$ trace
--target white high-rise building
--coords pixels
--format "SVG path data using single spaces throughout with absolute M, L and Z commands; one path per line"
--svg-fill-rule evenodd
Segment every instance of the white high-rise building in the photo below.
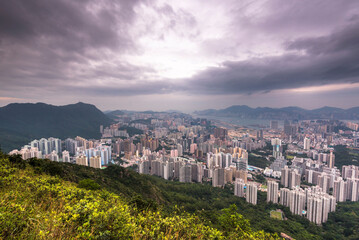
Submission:
M 307 151 L 311 150 L 310 149 L 310 139 L 306 137 L 304 139 L 304 145 L 303 149 Z
M 69 152 L 65 150 L 65 151 L 62 152 L 62 161 L 65 162 L 70 162 L 70 156 Z
M 150 162 L 147 160 L 143 160 L 145 161 L 141 161 L 139 165 L 139 173 L 142 174 L 150 174 Z
M 334 186 L 333 195 L 336 199 L 337 202 L 342 202 L 346 201 L 347 191 L 347 184 L 344 180 L 340 179 L 334 181 Z
M 50 155 L 48 156 L 51 161 L 55 161 L 58 162 L 59 161 L 59 157 L 56 151 L 54 151 L 56 150 L 52 151 Z
M 277 138 L 274 139 L 273 140 L 272 138 L 271 143 L 273 147 L 273 156 L 274 158 L 278 158 L 282 155 L 281 150 L 281 140 Z
M 179 180 L 181 182 L 191 182 L 192 175 L 191 170 L 191 165 L 187 164 L 183 165 L 180 169 Z
M 234 186 L 234 195 L 241 197 L 245 197 L 245 193 L 246 185 L 244 181 L 242 180 L 244 179 L 236 178 L 236 180 Z
M 278 188 L 279 186 L 277 182 L 275 181 L 268 181 L 267 184 L 267 202 L 278 203 Z
M 252 183 L 247 184 L 246 193 L 246 201 L 254 205 L 258 204 L 257 203 L 257 187 L 256 183 L 250 182 Z
M 221 187 L 225 185 L 225 169 L 223 168 L 217 168 L 213 170 L 212 182 L 212 186 L 215 187 Z

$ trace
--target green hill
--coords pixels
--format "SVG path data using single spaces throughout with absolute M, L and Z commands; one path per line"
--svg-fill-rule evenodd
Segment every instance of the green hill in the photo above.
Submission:
M 4 107 L 0 108 L 0 142 L 1 148 L 5 151 L 9 151 L 15 148 L 18 148 L 32 140 L 38 138 L 47 137 L 55 137 L 63 139 L 71 137 L 81 136 L 87 138 L 100 138 L 99 125 L 109 125 L 112 121 L 103 113 L 93 105 L 82 103 L 60 106 L 55 106 L 42 103 L 31 104 L 27 103 L 21 104 L 17 103 L 15 104 L 10 104 Z
M 91 179 L 82 180 L 77 183 L 61 179 L 69 173 L 61 171 L 68 169 L 64 164 L 52 163 L 46 160 L 32 159 L 26 162 L 17 157 L 9 157 L 0 153 L 0 239 L 278 239 L 275 235 L 268 234 L 261 231 L 256 232 L 252 230 L 247 220 L 240 215 L 234 205 L 221 211 L 218 228 L 211 227 L 202 222 L 200 218 L 184 212 L 179 209 L 168 214 L 162 210 L 154 210 L 150 208 L 141 208 L 139 203 L 128 201 L 129 191 L 122 194 L 116 194 L 106 189 L 103 185 L 107 184 L 103 174 L 95 180 Z M 118 177 L 125 179 L 129 177 L 126 170 L 121 169 L 124 175 Z M 92 171 L 84 168 L 83 175 L 86 171 L 90 176 Z M 124 185 L 117 189 L 129 187 Z M 102 186 L 95 182 L 102 182 Z
M 37 212 L 43 212 L 44 216 L 49 213 L 46 206 L 60 207 L 57 204 L 64 204 L 57 197 L 68 191 L 75 191 L 76 201 L 84 201 L 88 199 L 95 199 L 105 206 L 101 211 L 112 211 L 110 206 L 114 207 L 114 203 L 125 205 L 131 213 L 132 217 L 143 214 L 159 221 L 173 217 L 178 217 L 183 220 L 191 222 L 196 229 L 210 229 L 207 231 L 218 231 L 227 238 L 237 225 L 227 228 L 225 222 L 226 217 L 236 219 L 239 225 L 245 225 L 241 229 L 249 227 L 251 235 L 261 231 L 271 234 L 275 233 L 279 235 L 282 232 L 296 239 L 358 239 L 359 233 L 359 202 L 338 203 L 337 211 L 329 214 L 328 222 L 320 226 L 316 226 L 304 218 L 291 214 L 288 208 L 279 205 L 266 203 L 266 194 L 258 191 L 258 205 L 254 206 L 233 195 L 233 187 L 229 185 L 223 189 L 211 187 L 210 183 L 198 184 L 184 183 L 169 181 L 153 176 L 139 174 L 131 170 L 114 165 L 102 170 L 68 163 L 61 163 L 38 159 L 32 159 L 25 161 L 15 156 L 0 155 L 0 226 L 0 233 L 3 227 L 7 218 L 13 213 L 17 213 L 17 209 L 7 213 L 9 206 L 17 206 L 29 211 L 35 207 L 31 214 L 24 216 L 24 232 L 15 234 L 13 238 L 18 238 L 36 230 L 29 226 L 28 219 L 33 219 Z M 284 220 L 280 220 L 270 217 L 270 211 L 280 209 L 284 212 Z M 109 206 L 101 200 L 102 193 L 117 199 Z M 80 218 L 88 219 L 86 213 L 77 210 Z M 74 239 L 79 230 L 72 230 L 72 235 L 65 236 Z M 37 192 L 44 188 L 45 194 L 37 199 Z M 183 234 L 187 234 L 186 230 L 176 228 Z M 57 189 L 53 196 L 51 192 L 53 186 Z M 184 238 L 190 238 L 189 235 L 180 235 Z M 55 236 L 46 234 L 47 239 Z M 2 231 L 0 238 L 6 238 Z M 79 227 L 76 222 L 70 222 L 75 226 Z M 86 191 L 83 188 L 96 190 Z M 114 219 L 110 220 L 105 221 L 117 222 Z M 46 209 L 36 209 L 40 206 Z M 11 197 L 4 197 L 12 193 Z M 73 189 L 67 191 L 67 187 Z M 158 214 L 155 218 L 152 214 Z M 41 185 L 36 185 L 34 181 Z M 146 235 L 145 239 L 150 237 Z

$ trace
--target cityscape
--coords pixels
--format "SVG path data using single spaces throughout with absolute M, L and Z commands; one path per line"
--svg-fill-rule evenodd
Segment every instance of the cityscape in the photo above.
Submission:
M 210 182 L 213 187 L 223 187 L 227 184 L 233 184 L 233 194 L 244 198 L 251 204 L 257 204 L 257 191 L 267 192 L 267 202 L 288 206 L 292 214 L 301 215 L 317 225 L 327 221 L 329 213 L 335 211 L 337 202 L 359 201 L 359 167 L 354 165 L 343 165 L 340 170 L 335 164 L 335 145 L 345 145 L 359 151 L 359 123 L 333 120 L 285 121 L 282 128 L 276 120 L 268 121 L 269 125 L 259 129 L 237 126 L 230 129 L 214 126 L 222 122 L 215 121 L 213 126 L 210 120 L 191 117 L 187 115 L 163 113 L 145 114 L 134 114 L 116 115 L 116 123 L 109 126 L 99 126 L 99 131 L 102 135 L 101 139 L 68 138 L 64 140 L 53 138 L 34 140 L 20 149 L 11 151 L 9 155 L 20 154 L 24 160 L 31 158 L 47 158 L 52 161 L 72 163 L 97 168 L 105 168 L 110 164 L 115 164 L 136 169 L 137 173 L 154 175 L 164 179 L 188 183 Z M 248 154 L 263 157 L 267 163 L 265 168 L 248 164 Z M 128 126 L 131 132 L 118 129 Z M 265 177 L 265 181 L 258 181 L 259 176 Z M 142 134 L 134 134 L 133 130 L 142 132 Z M 333 129 L 340 129 L 336 133 Z
M 358 240 L 359 234 L 359 0 L 225 0 L 85 0 L 81 1 L 65 0 L 0 0 L 0 239 L 23 239 L 46 240 L 51 239 L 220 240 Z

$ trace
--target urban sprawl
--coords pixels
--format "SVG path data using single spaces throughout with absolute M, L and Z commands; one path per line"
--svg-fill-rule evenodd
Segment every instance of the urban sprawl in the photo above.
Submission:
M 194 118 L 189 115 L 177 113 L 125 113 L 117 116 L 117 123 L 106 127 L 98 126 L 103 138 L 99 140 L 77 137 L 73 139 L 69 138 L 63 141 L 57 138 L 45 138 L 34 140 L 19 150 L 13 150 L 9 154 L 20 154 L 23 159 L 36 158 L 46 158 L 51 160 L 71 163 L 98 168 L 103 168 L 110 164 L 115 164 L 136 169 L 141 174 L 150 174 L 169 180 L 177 180 L 181 182 L 211 183 L 213 187 L 223 187 L 227 184 L 234 184 L 234 194 L 252 204 L 257 204 L 257 191 L 267 192 L 267 201 L 289 207 L 292 213 L 306 217 L 309 221 L 319 224 L 327 221 L 329 212 L 335 211 L 337 202 L 352 201 L 359 201 L 359 166 L 345 165 L 338 169 L 335 165 L 335 157 L 334 146 L 341 145 L 355 149 L 359 147 L 358 124 L 350 121 L 326 120 L 291 121 L 268 121 L 268 126 L 238 126 L 220 121 Z M 268 162 L 268 166 L 264 168 L 248 164 L 249 157 L 259 157 Z

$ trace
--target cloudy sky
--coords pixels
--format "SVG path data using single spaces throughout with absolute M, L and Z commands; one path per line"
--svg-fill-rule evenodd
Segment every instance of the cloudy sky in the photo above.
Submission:
M 311 109 L 327 105 L 346 108 L 359 105 L 359 1 L 279 0 L 262 1 L 212 0 L 201 1 L 189 0 L 158 1 L 154 0 L 124 0 L 120 1 L 106 0 L 17 0 L 0 2 L 0 107 L 12 102 L 43 102 L 60 105 L 81 101 L 94 104 L 101 109 L 163 110 L 174 109 L 185 111 L 227 107 L 231 105 L 268 106 L 272 107 L 297 106 Z

